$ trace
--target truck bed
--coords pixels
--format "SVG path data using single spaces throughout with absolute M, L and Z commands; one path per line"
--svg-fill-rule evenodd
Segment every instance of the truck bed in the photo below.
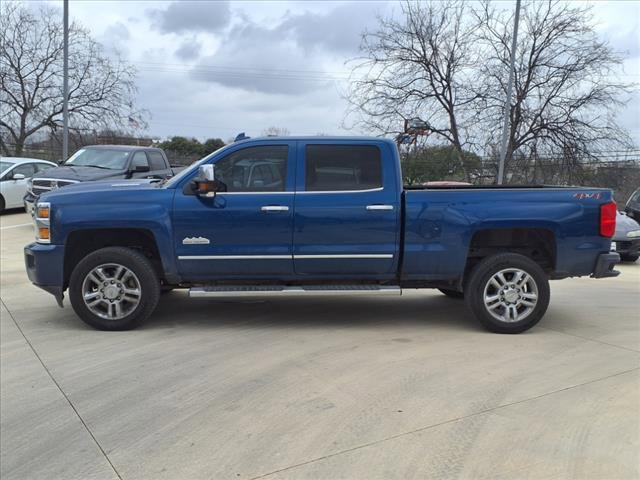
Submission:
M 408 188 L 403 194 L 404 215 L 403 222 L 404 249 L 402 267 L 402 278 L 406 280 L 456 278 L 464 271 L 468 255 L 472 255 L 474 241 L 484 232 L 491 231 L 492 243 L 497 247 L 506 246 L 510 238 L 521 230 L 539 230 L 541 234 L 553 239 L 553 277 L 567 276 L 566 271 L 576 276 L 589 274 L 594 270 L 595 253 L 608 253 L 610 240 L 599 235 L 600 206 L 612 200 L 610 190 L 597 188 L 542 186 L 447 186 Z

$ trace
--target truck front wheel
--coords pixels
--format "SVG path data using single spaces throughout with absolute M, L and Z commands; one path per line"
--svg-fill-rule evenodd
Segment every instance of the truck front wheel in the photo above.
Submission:
M 550 299 L 550 290 L 547 276 L 540 266 L 528 257 L 512 253 L 505 253 L 491 256 L 484 259 L 474 268 L 465 289 L 465 298 L 467 305 L 477 318 L 488 330 L 499 333 L 519 333 L 527 330 L 539 322 L 545 313 Z
M 134 328 L 143 322 L 156 308 L 160 294 L 160 282 L 150 261 L 141 253 L 132 249 L 120 247 L 107 247 L 91 253 L 81 260 L 74 269 L 71 275 L 69 286 L 70 301 L 75 312 L 85 323 L 102 330 L 126 330 Z

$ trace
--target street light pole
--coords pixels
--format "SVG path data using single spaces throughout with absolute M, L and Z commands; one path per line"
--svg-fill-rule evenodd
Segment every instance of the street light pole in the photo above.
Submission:
M 63 0 L 63 82 L 63 143 L 62 160 L 66 161 L 68 157 L 69 144 L 68 140 L 68 101 L 69 93 L 68 70 L 68 45 L 69 41 L 68 8 L 68 0 Z
M 516 0 L 516 7 L 510 59 L 510 67 L 508 80 L 507 93 L 505 104 L 504 118 L 500 156 L 499 169 L 498 173 L 497 184 L 500 185 L 503 183 L 504 171 L 504 166 L 508 144 L 508 133 L 510 125 L 510 105 L 512 94 L 513 86 L 516 50 L 520 10 L 520 0 Z

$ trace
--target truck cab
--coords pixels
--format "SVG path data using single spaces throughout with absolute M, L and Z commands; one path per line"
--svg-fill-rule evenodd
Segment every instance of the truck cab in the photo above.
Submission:
M 43 195 L 36 207 L 37 241 L 25 248 L 26 269 L 33 283 L 54 294 L 60 304 L 68 288 L 73 309 L 85 322 L 102 329 L 134 328 L 151 314 L 163 289 L 184 288 L 193 296 L 296 295 L 400 295 L 405 288 L 437 288 L 452 298 L 463 298 L 478 320 L 493 332 L 516 333 L 528 329 L 542 318 L 549 302 L 549 280 L 584 275 L 600 278 L 618 275 L 613 266 L 620 258 L 609 250 L 615 224 L 615 209 L 610 190 L 578 187 L 509 186 L 485 188 L 466 185 L 442 185 L 409 189 L 403 187 L 398 150 L 390 139 L 362 137 L 269 137 L 236 142 L 220 149 L 164 183 L 141 180 L 108 181 L 77 185 Z

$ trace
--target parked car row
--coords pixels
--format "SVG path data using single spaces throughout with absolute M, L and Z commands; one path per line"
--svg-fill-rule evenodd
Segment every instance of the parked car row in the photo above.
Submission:
M 5 157 L 0 157 L 0 213 L 6 209 L 18 208 L 23 206 L 23 200 L 28 187 L 28 181 L 35 175 L 57 167 L 57 164 L 49 161 L 29 158 Z
M 89 181 L 127 179 L 165 179 L 173 176 L 181 168 L 172 168 L 163 150 L 158 148 L 130 146 L 101 145 L 99 146 L 88 146 L 79 150 L 60 166 L 42 173 L 35 174 L 30 182 L 24 199 L 24 204 L 27 211 L 32 212 L 35 203 L 41 194 L 66 186 Z
M 630 196 L 625 206 L 625 211 L 627 215 L 635 220 L 635 221 L 640 222 L 640 187 Z
M 616 229 L 612 241 L 611 250 L 619 253 L 622 261 L 635 262 L 640 256 L 640 224 L 624 213 L 618 211 L 616 221 Z
M 28 213 L 33 213 L 33 206 L 41 194 L 66 186 L 89 181 L 123 179 L 168 179 L 184 168 L 171 166 L 163 150 L 158 148 L 114 145 L 84 146 L 60 166 L 50 161 L 30 158 L 0 157 L 0 210 L 24 207 Z

